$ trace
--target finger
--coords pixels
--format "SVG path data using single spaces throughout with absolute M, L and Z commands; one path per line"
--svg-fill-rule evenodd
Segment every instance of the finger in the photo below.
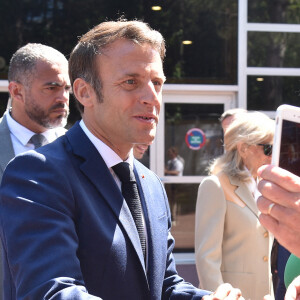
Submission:
M 299 192 L 292 192 L 283 188 L 275 183 L 262 179 L 258 184 L 258 188 L 263 197 L 270 200 L 271 201 L 282 205 L 283 206 L 289 207 L 298 210 L 300 213 L 300 190 L 299 188 Z
M 241 293 L 240 289 L 234 288 L 229 292 L 229 295 L 224 299 L 231 300 L 243 299 L 243 297 L 241 297 Z
M 286 248 L 291 252 L 300 257 L 300 237 L 299 232 L 300 232 L 299 228 L 297 229 L 291 228 L 291 224 L 285 224 L 269 215 L 263 214 L 259 215 L 259 220 L 262 225 L 273 234 L 280 244 Z M 294 227 L 297 225 L 293 225 Z
M 277 237 L 278 234 L 278 230 L 279 232 L 280 228 L 278 220 L 275 219 L 269 215 L 265 214 L 260 214 L 259 216 L 259 220 L 262 225 L 275 236 L 275 232 Z
M 227 283 L 223 283 L 225 284 L 221 284 L 213 294 L 211 299 L 217 300 L 226 299 L 230 300 L 232 299 L 236 300 L 237 299 L 241 299 L 241 292 L 239 289 L 233 288 L 231 284 Z
M 268 214 L 269 206 L 273 203 L 275 202 L 271 201 L 268 199 L 262 196 L 261 196 L 257 198 L 257 206 L 261 213 L 266 214 Z
M 300 177 L 299 177 L 292 173 L 282 168 L 271 165 L 264 165 L 259 168 L 257 173 L 259 177 L 267 181 L 273 182 L 284 189 L 285 189 L 291 192 L 300 192 Z
M 259 219 L 260 223 L 270 232 L 274 235 L 280 244 L 286 244 L 290 245 L 295 243 L 292 241 L 296 241 L 295 242 L 299 239 L 295 237 L 295 231 L 291 229 L 291 227 L 277 220 L 271 216 L 270 215 L 260 214 Z
M 294 216 L 300 215 L 297 211 L 297 210 L 299 210 L 294 208 L 295 204 L 294 205 L 290 204 L 291 207 L 292 205 L 292 208 L 283 206 L 278 203 L 271 201 L 268 199 L 264 197 L 260 196 L 257 200 L 257 206 L 261 213 L 265 214 L 266 215 L 270 215 L 274 218 L 278 220 L 287 221 L 293 216 L 291 215 L 296 215 Z M 284 220 L 282 220 L 282 217 L 284 217 Z
M 280 227 L 285 229 L 285 227 L 292 231 L 296 232 L 300 232 L 300 214 L 299 207 L 297 207 L 297 204 L 291 205 L 293 206 L 292 208 L 281 206 L 280 204 L 272 202 L 267 199 L 263 198 L 265 197 L 260 197 L 257 201 L 257 206 L 263 215 L 268 215 L 274 219 L 276 220 L 269 219 L 271 220 L 269 221 L 277 221 L 277 223 L 273 225 L 281 224 L 280 225 Z
M 233 287 L 228 283 L 223 283 L 225 284 L 221 284 L 212 295 L 212 299 L 216 300 L 220 299 L 224 299 L 229 294 L 231 289 L 233 289 Z

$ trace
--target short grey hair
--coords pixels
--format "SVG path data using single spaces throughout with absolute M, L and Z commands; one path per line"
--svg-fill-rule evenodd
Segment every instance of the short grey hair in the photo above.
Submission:
M 223 171 L 226 175 L 237 178 L 242 181 L 246 181 L 249 180 L 249 172 L 246 170 L 238 151 L 237 146 L 240 143 L 245 143 L 249 145 L 256 145 L 273 139 L 275 130 L 275 121 L 270 118 L 265 114 L 260 112 L 250 112 L 246 113 L 236 114 L 234 119 L 227 129 L 224 138 L 225 153 L 211 163 L 210 168 L 210 173 L 214 175 L 216 170 Z
M 29 43 L 24 46 L 18 49 L 13 55 L 10 62 L 8 73 L 8 82 L 14 81 L 19 82 L 25 85 L 29 85 L 33 77 L 36 65 L 38 61 L 43 61 L 51 63 L 55 63 L 58 61 L 64 61 L 68 63 L 64 55 L 60 52 L 52 47 L 37 43 Z
M 233 109 L 229 109 L 224 112 L 219 119 L 220 122 L 224 122 L 222 121 L 224 120 L 228 117 L 234 116 L 238 113 L 247 113 L 247 110 L 242 108 L 231 108 Z

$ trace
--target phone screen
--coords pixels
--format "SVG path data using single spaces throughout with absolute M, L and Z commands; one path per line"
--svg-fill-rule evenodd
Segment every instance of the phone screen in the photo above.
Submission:
M 282 127 L 281 144 L 280 153 L 279 166 L 299 176 L 300 176 L 300 123 L 298 123 L 282 119 Z

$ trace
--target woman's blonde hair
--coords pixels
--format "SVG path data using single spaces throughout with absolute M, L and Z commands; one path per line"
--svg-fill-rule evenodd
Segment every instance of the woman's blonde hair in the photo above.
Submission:
M 275 122 L 265 114 L 260 112 L 248 112 L 246 113 L 240 113 L 236 114 L 234 119 L 227 129 L 224 138 L 224 143 L 225 153 L 221 156 L 213 161 L 210 166 L 209 169 L 210 174 L 215 174 L 219 171 L 223 171 L 226 175 L 237 178 L 242 181 L 247 181 L 249 178 L 249 173 L 245 168 L 241 157 L 236 146 L 240 143 L 245 143 L 248 145 L 255 145 L 269 141 L 272 143 L 275 129 Z

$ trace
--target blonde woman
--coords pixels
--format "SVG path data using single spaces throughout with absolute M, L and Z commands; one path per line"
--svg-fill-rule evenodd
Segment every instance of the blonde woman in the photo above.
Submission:
M 224 139 L 225 143 L 225 153 L 213 162 L 210 169 L 212 175 L 202 181 L 199 188 L 196 209 L 195 250 L 197 270 L 201 289 L 215 290 L 221 283 L 227 282 L 236 287 L 240 288 L 245 299 L 257 300 L 268 294 L 273 295 L 270 265 L 270 254 L 273 240 L 269 233 L 258 221 L 258 211 L 255 200 L 257 192 L 256 184 L 257 180 L 257 170 L 260 166 L 271 162 L 272 146 L 275 126 L 274 121 L 264 114 L 257 112 L 248 112 L 237 115 L 226 131 Z

